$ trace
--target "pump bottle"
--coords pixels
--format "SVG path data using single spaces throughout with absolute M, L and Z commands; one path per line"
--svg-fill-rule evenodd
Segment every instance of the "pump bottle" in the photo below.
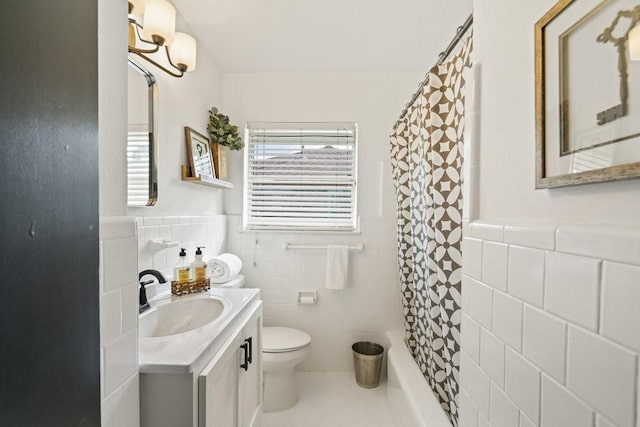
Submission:
M 174 275 L 175 281 L 182 283 L 189 282 L 191 278 L 191 267 L 187 264 L 186 259 L 187 254 L 185 248 L 181 248 L 179 255 L 179 260 L 175 268 Z
M 207 279 L 207 264 L 203 259 L 203 255 L 201 249 L 204 247 L 197 247 L 195 254 L 195 260 L 190 264 L 192 275 L 192 280 L 203 280 Z

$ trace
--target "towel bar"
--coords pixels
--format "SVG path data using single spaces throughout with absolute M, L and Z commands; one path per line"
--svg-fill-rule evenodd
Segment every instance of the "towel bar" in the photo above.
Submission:
M 284 243 L 284 250 L 295 249 L 327 249 L 327 246 L 315 245 L 300 245 L 288 243 Z M 364 249 L 364 244 L 359 244 L 361 245 L 349 246 L 349 250 L 358 251 L 363 251 Z

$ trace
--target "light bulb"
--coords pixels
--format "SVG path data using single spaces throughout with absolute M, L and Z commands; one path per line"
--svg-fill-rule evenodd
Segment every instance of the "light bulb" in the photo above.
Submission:
M 628 42 L 630 57 L 631 60 L 636 61 L 640 61 L 640 25 L 636 25 L 634 28 L 629 31 L 628 36 Z
M 128 0 L 130 10 L 129 14 L 138 16 L 142 16 L 144 13 L 146 4 L 146 0 Z
M 158 45 L 171 45 L 174 39 L 175 32 L 176 10 L 167 0 L 147 0 L 143 20 L 143 32 L 146 38 L 151 40 Z
M 176 32 L 173 43 L 169 47 L 169 55 L 173 63 L 183 72 L 192 71 L 196 68 L 196 40 L 191 36 L 181 32 Z

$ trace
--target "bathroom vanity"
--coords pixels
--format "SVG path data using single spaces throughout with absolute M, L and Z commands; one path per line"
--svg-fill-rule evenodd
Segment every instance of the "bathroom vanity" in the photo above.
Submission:
M 152 309 L 140 315 L 139 322 L 140 415 L 141 426 L 166 427 L 186 426 L 201 427 L 243 427 L 252 426 L 260 410 L 262 381 L 262 305 L 258 289 L 214 289 L 204 293 L 179 297 L 163 294 L 150 301 Z

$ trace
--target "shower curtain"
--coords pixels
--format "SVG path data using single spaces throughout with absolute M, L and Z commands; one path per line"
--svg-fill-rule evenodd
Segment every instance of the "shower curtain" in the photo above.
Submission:
M 453 425 L 457 426 L 457 400 L 459 372 L 459 353 L 461 285 L 462 191 L 463 134 L 464 130 L 465 71 L 470 65 L 472 38 L 468 36 L 459 42 L 462 46 L 452 59 L 431 69 L 428 82 L 391 135 L 391 161 L 397 200 L 397 225 L 398 253 L 406 342 L 418 365 L 449 417 Z

